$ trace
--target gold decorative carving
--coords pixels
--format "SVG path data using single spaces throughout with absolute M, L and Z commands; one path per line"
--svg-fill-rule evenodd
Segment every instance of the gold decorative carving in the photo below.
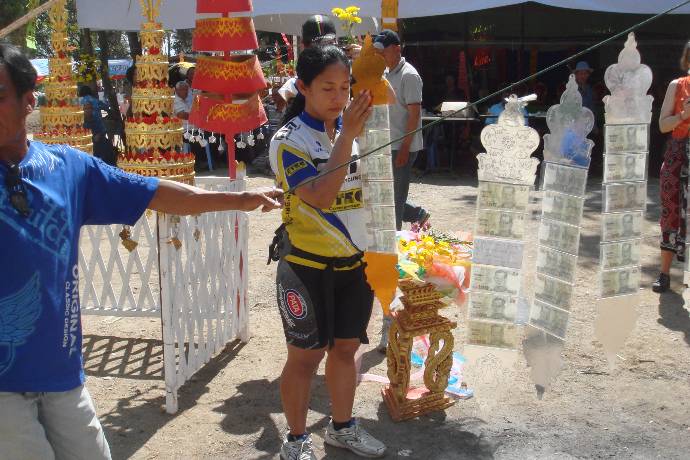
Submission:
M 167 63 L 141 61 L 137 60 L 137 81 L 146 80 L 167 81 L 168 75 L 168 67 Z
M 127 156 L 121 155 L 118 161 L 118 165 L 127 172 L 141 175 L 147 177 L 164 177 L 168 179 L 190 184 L 194 184 L 194 155 L 184 155 L 184 160 L 167 160 L 161 157 L 157 159 L 151 158 L 134 158 Z
M 77 98 L 77 85 L 69 81 L 61 82 L 52 80 L 44 81 L 44 85 L 46 98 L 49 104 L 58 101 L 72 100 Z
M 49 10 L 48 14 L 53 30 L 58 33 L 65 32 L 67 27 L 68 17 L 68 11 L 66 6 L 67 0 L 60 0 L 53 5 Z
M 440 301 L 442 296 L 433 285 L 406 279 L 398 284 L 404 294 L 402 298 L 403 310 L 393 314 L 393 322 L 390 328 L 387 353 L 388 376 L 391 383 L 381 391 L 393 421 L 406 420 L 432 411 L 443 410 L 454 404 L 453 400 L 445 395 L 452 364 L 452 353 L 454 341 L 451 331 L 457 324 L 438 314 L 438 310 L 446 305 Z M 425 362 L 424 381 L 424 390 L 421 396 L 410 397 L 410 367 L 413 339 L 426 334 L 430 335 L 430 348 Z
M 63 107 L 42 107 L 40 113 L 41 123 L 44 131 L 50 131 L 62 127 L 82 127 L 84 120 L 84 114 L 82 108 L 79 106 L 67 106 Z
M 168 57 L 160 53 L 165 32 L 161 24 L 154 21 L 158 16 L 161 0 L 140 0 L 142 11 L 146 19 L 140 34 L 143 49 L 145 54 L 136 58 L 137 71 L 132 100 L 133 117 L 126 120 L 125 131 L 127 142 L 127 152 L 118 157 L 118 166 L 128 172 L 148 177 L 160 177 L 190 184 L 194 184 L 194 154 L 179 152 L 184 142 L 181 121 L 173 116 L 174 97 L 173 90 L 167 86 L 168 76 Z
M 155 113 L 173 115 L 174 100 L 174 96 L 167 96 L 152 98 L 154 97 L 140 97 L 132 96 L 132 107 L 133 113 L 150 114 Z
M 63 79 L 70 78 L 71 80 L 73 66 L 71 58 L 49 58 L 49 71 L 52 78 L 58 79 L 62 78 Z
M 165 130 L 141 132 L 132 130 L 128 127 L 126 127 L 127 144 L 129 149 L 160 149 L 164 151 L 179 150 L 183 144 L 182 127 L 174 131 Z

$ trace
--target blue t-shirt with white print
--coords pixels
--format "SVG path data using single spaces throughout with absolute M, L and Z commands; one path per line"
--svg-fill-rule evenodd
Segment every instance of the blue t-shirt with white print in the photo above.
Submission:
M 0 161 L 0 392 L 47 392 L 72 390 L 85 382 L 81 350 L 82 342 L 78 280 L 78 247 L 80 228 L 88 224 L 134 224 L 148 206 L 158 186 L 158 179 L 128 174 L 68 146 L 30 142 L 28 153 L 19 164 L 21 177 L 27 192 L 31 213 L 29 217 L 23 217 L 12 207 L 6 183 L 9 167 Z

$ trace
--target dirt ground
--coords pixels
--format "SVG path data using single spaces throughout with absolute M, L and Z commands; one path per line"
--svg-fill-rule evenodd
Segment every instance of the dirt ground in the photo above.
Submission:
M 380 383 L 361 383 L 354 408 L 363 425 L 389 446 L 388 458 L 431 460 L 470 459 L 662 458 L 681 459 L 690 457 L 690 319 L 681 299 L 682 266 L 673 267 L 673 291 L 659 297 L 648 288 L 656 274 L 658 201 L 658 181 L 650 180 L 648 212 L 645 233 L 643 286 L 639 320 L 614 369 L 610 371 L 593 333 L 594 305 L 598 256 L 601 192 L 598 180 L 590 180 L 581 244 L 576 298 L 570 322 L 562 372 L 541 401 L 537 398 L 521 353 L 516 370 L 516 380 L 499 389 L 467 384 L 475 390 L 475 398 L 455 403 L 449 410 L 399 424 L 391 421 L 380 395 Z M 278 392 L 278 378 L 286 355 L 281 324 L 274 298 L 274 265 L 265 266 L 267 246 L 280 218 L 278 212 L 267 215 L 253 213 L 250 218 L 250 270 L 251 340 L 246 344 L 232 343 L 180 390 L 180 411 L 174 415 L 165 414 L 161 334 L 159 320 L 86 316 L 84 321 L 87 382 L 95 401 L 115 459 L 194 459 L 221 458 L 262 459 L 277 458 L 281 436 L 286 427 Z M 411 185 L 411 198 L 431 211 L 433 226 L 442 230 L 472 230 L 477 181 L 467 177 L 431 175 Z M 322 433 L 328 421 L 328 402 L 322 370 L 315 381 L 308 422 L 319 457 L 334 459 L 356 458 L 348 453 L 323 445 Z M 386 375 L 385 357 L 369 345 L 363 356 L 362 372 Z M 379 339 L 380 313 L 376 311 L 369 328 L 373 344 Z M 454 306 L 444 313 L 457 319 L 460 338 L 465 316 Z M 271 184 L 270 178 L 249 178 L 249 188 Z M 462 350 L 462 342 L 456 339 L 456 350 Z

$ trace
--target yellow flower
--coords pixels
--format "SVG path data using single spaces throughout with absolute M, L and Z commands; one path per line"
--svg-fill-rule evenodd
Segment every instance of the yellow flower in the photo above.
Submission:
M 353 22 L 358 24 L 362 23 L 362 19 L 360 17 L 354 16 L 353 18 Z
M 357 14 L 360 10 L 360 8 L 355 6 L 350 6 L 345 9 L 346 12 L 353 14 Z
M 346 12 L 346 11 L 341 8 L 333 8 L 332 11 L 331 11 L 334 16 L 336 16 L 340 17 L 340 15 Z

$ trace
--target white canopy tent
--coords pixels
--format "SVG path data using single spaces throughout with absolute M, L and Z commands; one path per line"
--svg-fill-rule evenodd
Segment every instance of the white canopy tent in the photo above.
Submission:
M 376 21 L 372 19 L 380 16 L 381 0 L 344 1 L 340 0 L 253 0 L 254 10 L 252 14 L 257 30 L 295 34 L 299 32 L 301 24 L 307 16 L 315 14 L 329 15 L 332 8 L 348 6 L 353 3 L 361 8 L 360 16 L 366 18 L 358 32 L 375 30 L 377 26 Z M 97 30 L 139 30 L 142 20 L 139 2 L 135 0 L 77 0 L 77 11 L 79 27 Z M 415 0 L 399 0 L 399 17 L 404 18 L 421 17 L 468 12 L 523 3 L 527 2 L 511 0 L 433 0 L 426 2 Z M 652 15 L 661 12 L 678 4 L 681 0 L 538 0 L 540 4 L 557 7 L 605 12 L 640 14 Z M 186 29 L 194 27 L 196 17 L 194 0 L 163 0 L 161 10 L 160 20 L 166 29 Z M 690 5 L 686 5 L 673 13 L 690 14 Z

